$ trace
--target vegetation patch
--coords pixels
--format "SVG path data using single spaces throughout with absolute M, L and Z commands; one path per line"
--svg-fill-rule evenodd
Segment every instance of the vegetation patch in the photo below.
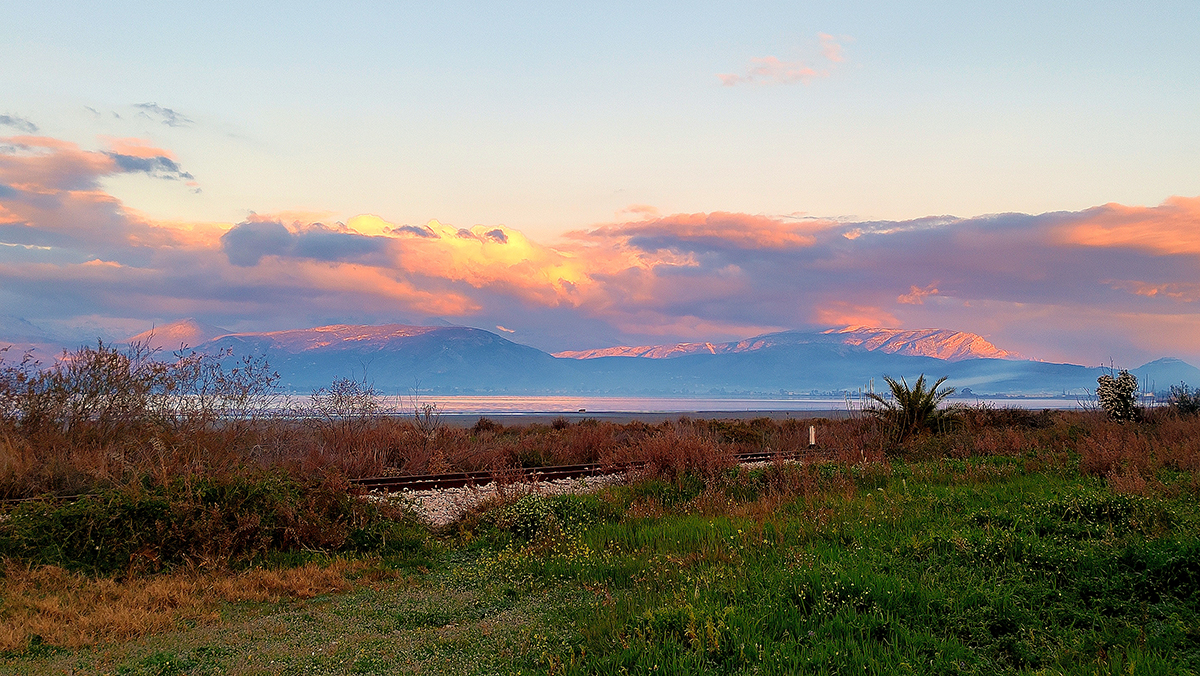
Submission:
M 165 367 L 102 347 L 45 376 L 23 363 L 0 368 L 0 488 L 7 496 L 42 496 L 38 501 L 7 505 L 0 517 L 0 671 L 6 673 L 671 674 L 1195 674 L 1200 672 L 1200 424 L 1182 393 L 1171 407 L 1125 414 L 965 408 L 943 413 L 940 382 L 898 380 L 891 406 L 841 420 L 728 422 L 680 419 L 653 425 L 597 422 L 446 428 L 428 406 L 415 421 L 382 416 L 369 386 L 342 381 L 313 394 L 317 416 L 219 416 L 220 395 L 199 409 L 182 409 L 162 392 L 254 391 L 268 372 L 185 356 Z M 348 491 L 350 478 L 369 474 L 491 469 L 500 477 L 524 464 L 637 463 L 630 482 L 593 494 L 550 497 L 509 492 L 434 534 L 413 515 Z M 817 427 L 818 455 L 801 464 L 782 459 L 750 469 L 733 465 L 734 452 L 808 450 L 807 424 Z

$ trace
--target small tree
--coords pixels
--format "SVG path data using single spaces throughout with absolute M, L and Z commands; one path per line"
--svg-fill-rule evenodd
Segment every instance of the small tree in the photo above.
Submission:
M 1110 374 L 1101 375 L 1098 379 L 1098 384 L 1096 395 L 1101 407 L 1111 419 L 1120 422 L 1135 421 L 1139 416 L 1139 411 L 1136 404 L 1137 378 L 1125 370 L 1120 370 L 1116 377 Z
M 314 389 L 310 396 L 310 406 L 314 415 L 313 421 L 327 441 L 337 447 L 351 447 L 378 416 L 391 412 L 383 403 L 382 398 L 372 383 L 340 377 L 334 379 L 330 387 Z
M 942 377 L 927 389 L 925 377 L 922 373 L 912 387 L 902 377 L 898 382 L 885 374 L 884 379 L 889 386 L 891 396 L 886 398 L 882 395 L 872 392 L 865 395 L 875 403 L 873 407 L 866 409 L 869 413 L 891 424 L 899 440 L 902 441 L 915 434 L 927 431 L 939 431 L 949 419 L 949 413 L 938 408 L 942 401 L 956 391 L 952 387 L 940 388 L 948 377 Z
M 1168 401 L 1171 410 L 1178 415 L 1183 416 L 1194 416 L 1200 413 L 1200 390 L 1191 389 L 1186 383 L 1181 382 L 1179 386 L 1171 386 Z

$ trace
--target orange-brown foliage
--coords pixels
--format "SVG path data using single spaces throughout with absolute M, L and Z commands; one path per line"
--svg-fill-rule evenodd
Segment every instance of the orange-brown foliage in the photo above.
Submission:
M 258 568 L 235 574 L 212 575 L 187 571 L 119 581 L 73 573 L 51 566 L 33 568 L 6 560 L 0 584 L 0 650 L 20 650 L 35 636 L 52 645 L 74 648 L 108 641 L 129 639 L 175 628 L 183 621 L 208 622 L 219 620 L 219 605 L 224 602 L 255 601 L 275 602 L 285 598 L 303 599 L 352 588 L 351 579 L 368 565 L 339 559 L 327 565 L 309 563 L 298 568 L 271 570 Z

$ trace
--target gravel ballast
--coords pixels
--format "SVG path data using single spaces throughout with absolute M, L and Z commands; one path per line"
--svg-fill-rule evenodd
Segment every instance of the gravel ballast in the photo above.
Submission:
M 475 486 L 402 492 L 386 494 L 373 494 L 371 498 L 383 500 L 399 500 L 410 504 L 422 518 L 435 527 L 445 526 L 480 503 L 497 496 L 520 496 L 528 494 L 555 495 L 588 493 L 624 480 L 624 475 L 619 473 L 558 480 L 503 484 L 496 482 Z

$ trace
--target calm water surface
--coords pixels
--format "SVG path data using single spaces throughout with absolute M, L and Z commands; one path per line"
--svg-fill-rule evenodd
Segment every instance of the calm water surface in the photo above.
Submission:
M 420 396 L 420 403 L 435 404 L 441 412 L 448 414 L 521 414 L 578 413 L 582 409 L 588 413 L 678 413 L 763 411 L 768 412 L 803 411 L 837 411 L 858 410 L 862 405 L 861 400 L 838 398 L 782 398 L 610 397 L 568 396 L 451 396 L 430 394 Z M 1077 409 L 1083 407 L 1081 399 L 1072 398 L 987 399 L 983 398 L 954 398 L 946 401 L 970 405 L 982 404 L 997 408 L 1052 409 Z M 401 411 L 410 410 L 414 403 L 411 397 L 393 397 L 391 402 Z

